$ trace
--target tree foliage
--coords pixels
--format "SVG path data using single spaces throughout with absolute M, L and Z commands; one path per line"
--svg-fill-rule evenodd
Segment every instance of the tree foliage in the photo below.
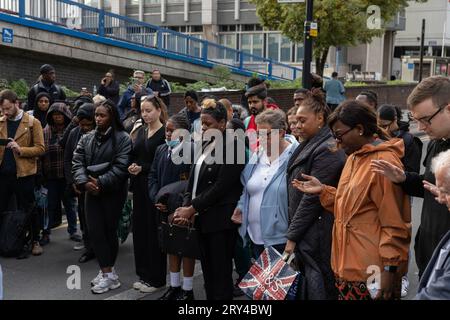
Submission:
M 408 0 L 314 0 L 314 20 L 318 22 L 319 28 L 319 34 L 317 38 L 314 42 L 314 56 L 316 60 L 316 66 L 319 74 L 322 74 L 328 51 L 331 46 L 354 46 L 362 43 L 366 43 L 370 42 L 372 38 L 383 34 L 385 30 L 371 30 L 367 28 L 367 21 L 368 17 L 366 13 L 367 8 L 371 5 L 378 5 L 381 10 L 381 15 L 382 21 L 391 21 L 398 11 L 408 5 Z M 265 28 L 273 30 L 279 30 L 292 41 L 299 43 L 304 40 L 303 28 L 306 17 L 306 3 L 284 4 L 280 4 L 275 0 L 249 0 L 256 5 L 256 11 L 261 23 Z M 417 2 L 426 2 L 426 0 L 417 0 Z

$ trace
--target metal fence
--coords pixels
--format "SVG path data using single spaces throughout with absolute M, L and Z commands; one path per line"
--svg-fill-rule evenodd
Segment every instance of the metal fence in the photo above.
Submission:
M 269 78 L 291 80 L 295 79 L 301 75 L 301 69 L 262 57 L 253 55 L 198 38 L 119 15 L 72 1 L 68 0 L 0 0 L 0 12 L 17 15 L 22 18 L 37 20 L 100 36 L 114 39 L 147 47 L 154 48 L 208 63 L 227 66 L 233 69 L 254 73 L 258 73 Z

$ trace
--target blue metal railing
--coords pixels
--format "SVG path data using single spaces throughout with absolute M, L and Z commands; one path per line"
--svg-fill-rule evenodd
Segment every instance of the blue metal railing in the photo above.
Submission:
M 44 1 L 24 0 L 0 0 L 0 12 L 16 15 L 20 17 L 44 22 L 101 37 L 113 39 L 148 48 L 153 48 L 165 52 L 171 53 L 173 57 L 179 56 L 197 63 L 202 63 L 206 66 L 219 65 L 230 67 L 232 71 L 244 74 L 257 73 L 269 79 L 275 79 L 294 80 L 301 75 L 301 69 L 262 57 L 249 54 L 245 52 L 230 48 L 195 37 L 123 16 L 92 7 L 69 0 L 48 0 Z

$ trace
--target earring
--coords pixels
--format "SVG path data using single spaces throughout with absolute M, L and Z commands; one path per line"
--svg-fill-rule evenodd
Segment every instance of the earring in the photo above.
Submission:
M 321 126 L 318 126 L 318 129 L 321 129 Z
M 360 136 L 364 135 L 362 134 L 364 133 L 360 132 Z

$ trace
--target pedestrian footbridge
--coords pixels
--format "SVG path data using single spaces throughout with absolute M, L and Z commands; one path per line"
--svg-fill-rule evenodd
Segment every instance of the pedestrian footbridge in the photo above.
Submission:
M 11 29 L 14 34 L 0 43 L 0 51 L 3 46 L 66 57 L 83 61 L 95 62 L 132 69 L 141 69 L 147 71 L 157 67 L 166 75 L 182 79 L 215 82 L 214 66 L 220 65 L 228 67 L 232 72 L 232 77 L 237 80 L 243 80 L 256 73 L 265 79 L 284 80 L 292 80 L 301 76 L 301 69 L 241 51 L 229 48 L 192 36 L 177 32 L 68 0 L 47 0 L 43 1 L 27 0 L 0 0 L 0 31 L 7 35 Z

